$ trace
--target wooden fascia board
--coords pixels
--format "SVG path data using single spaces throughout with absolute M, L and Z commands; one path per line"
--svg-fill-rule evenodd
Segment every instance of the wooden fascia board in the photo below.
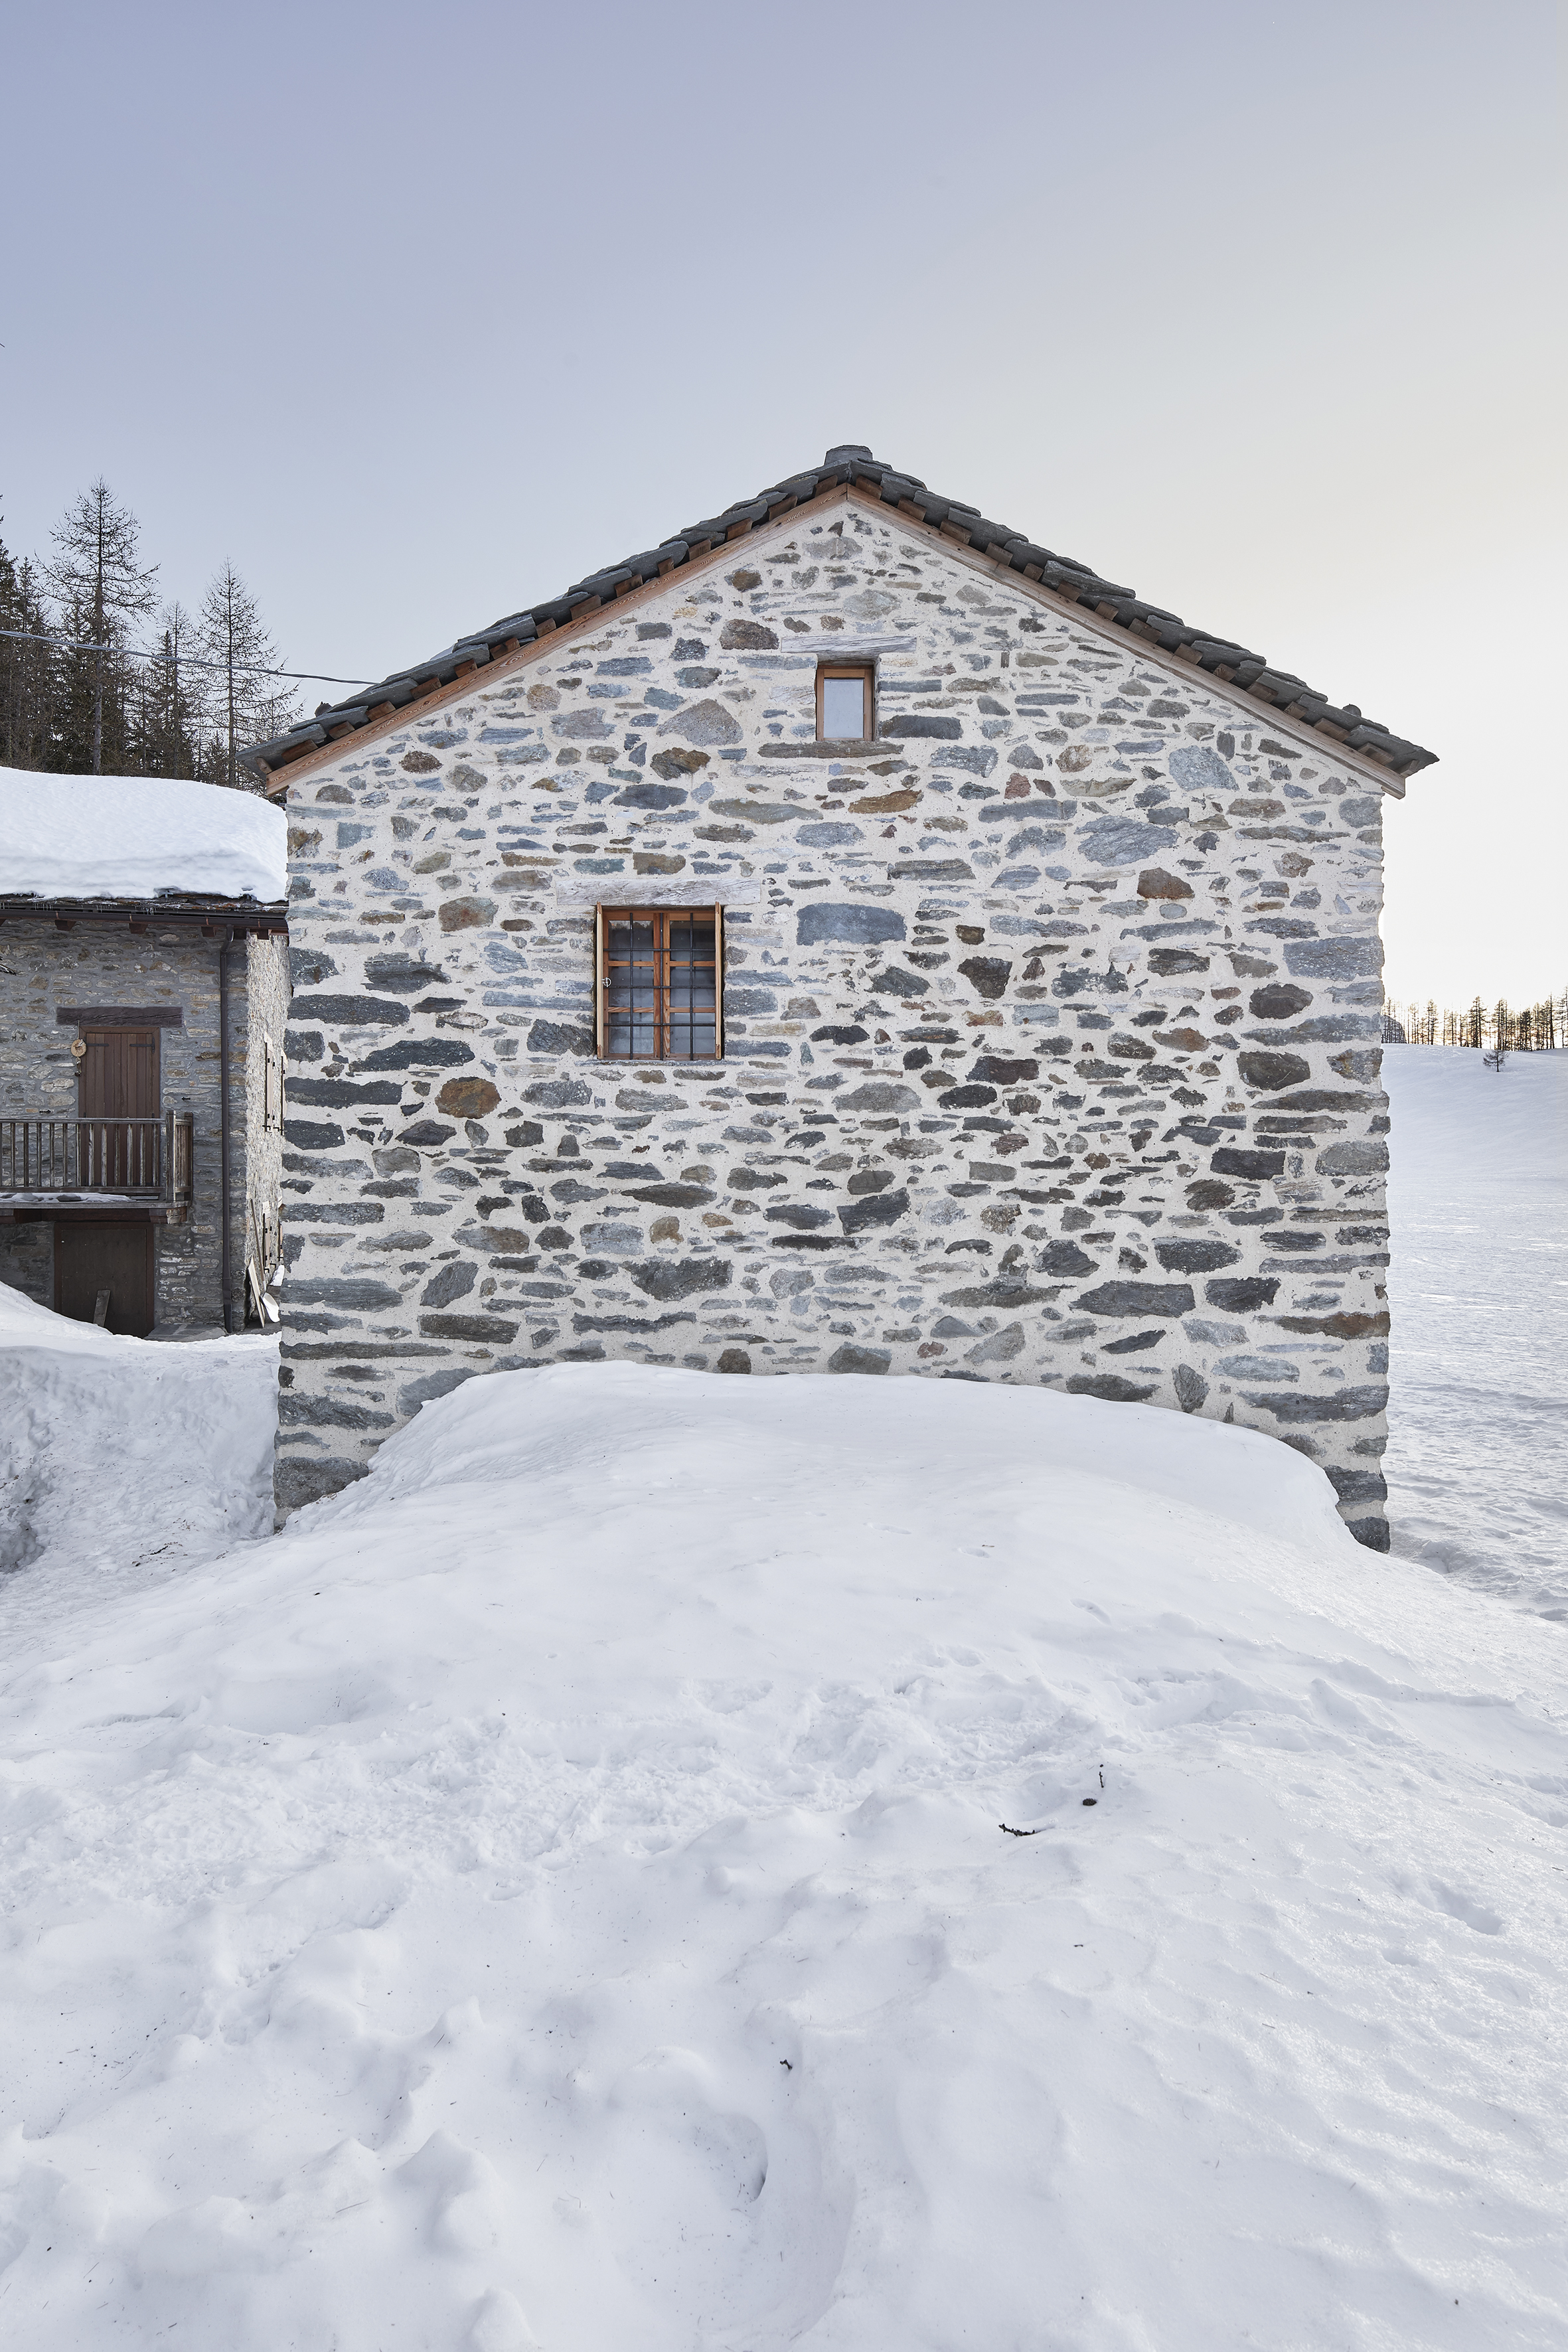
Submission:
M 921 519 L 911 518 L 853 484 L 838 494 L 888 519 L 894 518 L 910 535 L 925 539 L 946 556 L 994 581 L 1002 582 L 1058 617 L 1064 617 L 1125 654 L 1130 650 L 1190 689 L 1200 679 L 1207 691 L 1232 703 L 1247 725 L 1256 728 L 1264 719 L 1270 729 L 1290 736 L 1321 757 L 1341 761 L 1378 784 L 1384 793 L 1403 799 L 1407 781 L 1347 745 L 1343 745 L 1196 664 L 1182 660 L 1151 639 L 1134 636 L 1129 630 L 1068 599 L 984 551 L 963 545 Z
M 746 548 L 754 539 L 792 529 L 801 518 L 829 508 L 847 498 L 847 485 L 835 486 L 737 536 L 715 542 L 707 552 L 651 579 L 575 620 L 568 622 L 431 692 L 401 706 L 391 717 L 370 720 L 366 725 L 269 772 L 266 796 L 279 798 L 297 776 L 319 774 L 360 746 L 377 740 L 486 688 L 491 680 L 531 667 L 537 660 L 598 633 L 610 617 L 642 608 L 682 582 L 724 564 L 742 563 Z
M 740 551 L 752 542 L 792 530 L 801 520 L 844 503 L 862 508 L 991 581 L 999 581 L 1058 618 L 1065 618 L 1123 653 L 1130 650 L 1191 690 L 1195 679 L 1237 709 L 1243 723 L 1255 729 L 1260 722 L 1376 782 L 1383 793 L 1403 799 L 1407 781 L 1349 746 L 1343 745 L 1235 685 L 1078 604 L 988 553 L 965 545 L 950 533 L 883 501 L 875 490 L 853 483 L 833 485 L 783 514 L 711 546 L 707 552 L 504 655 L 269 773 L 267 794 L 281 800 L 295 778 L 322 774 L 343 757 L 483 688 L 489 681 L 526 668 L 543 656 L 596 634 L 609 616 L 642 608 L 682 580 L 743 559 Z

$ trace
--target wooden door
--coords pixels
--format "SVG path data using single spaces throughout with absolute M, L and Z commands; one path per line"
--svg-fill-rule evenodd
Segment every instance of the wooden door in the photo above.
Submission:
M 100 1293 L 110 1293 L 104 1327 L 112 1332 L 145 1337 L 154 1321 L 153 1232 L 150 1223 L 82 1223 L 55 1226 L 55 1311 L 74 1319 L 93 1322 Z
M 79 1139 L 83 1160 L 78 1181 L 105 1190 L 153 1189 L 157 1181 L 157 1137 L 154 1128 L 114 1124 L 120 1121 L 156 1119 L 160 1107 L 159 1031 L 155 1028 L 84 1027 L 79 1034 L 87 1050 L 80 1061 L 79 1077 L 79 1116 L 94 1126 Z

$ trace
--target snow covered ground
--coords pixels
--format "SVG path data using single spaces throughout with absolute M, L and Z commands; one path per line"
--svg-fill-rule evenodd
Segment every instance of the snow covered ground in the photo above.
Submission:
M 1496 1074 L 1470 1049 L 1408 1048 L 1386 1051 L 1383 1064 L 1392 1112 L 1391 1440 L 1387 1462 L 1394 1550 L 1568 1622 L 1568 1053 L 1511 1055 Z
M 1506 1538 L 1440 1422 L 1396 1439 L 1397 1494 L 1431 1524 L 1383 1559 L 1353 1546 L 1312 1465 L 1263 1436 L 1142 1408 L 947 1382 L 727 1379 L 610 1364 L 498 1376 L 431 1404 L 359 1486 L 262 1540 L 258 1529 L 265 1342 L 160 1349 L 66 1326 L 5 1297 L 5 1362 L 30 1349 L 0 1423 L 35 1389 L 27 1561 L 1 1593 L 0 1916 L 5 2061 L 0 2106 L 0 2338 L 58 2352 L 180 2342 L 255 2352 L 1213 2352 L 1213 2347 L 1561 2347 L 1567 2331 L 1568 1626 L 1549 1621 L 1553 1521 L 1518 1490 Z M 1427 1209 L 1494 1235 L 1477 1308 L 1529 1263 L 1509 1393 L 1552 1402 L 1542 1278 L 1507 1183 L 1492 1211 L 1457 1198 L 1499 1136 L 1479 1121 Z M 1478 1312 L 1454 1341 L 1429 1294 L 1416 1400 L 1511 1343 Z M 1397 1150 L 1447 1126 L 1421 1052 L 1391 1059 Z M 1441 1229 L 1412 1251 L 1400 1196 L 1394 1310 L 1457 1256 Z M 1516 1490 L 1518 1410 L 1470 1411 Z M 1546 1150 L 1538 1087 L 1508 1149 L 1530 1171 Z

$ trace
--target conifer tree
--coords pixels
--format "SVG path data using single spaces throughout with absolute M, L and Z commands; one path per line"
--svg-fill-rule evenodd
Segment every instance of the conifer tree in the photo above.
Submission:
M 256 601 L 230 563 L 226 563 L 208 586 L 199 615 L 202 656 L 212 667 L 207 673 L 211 735 L 216 754 L 208 779 L 237 788 L 249 788 L 249 777 L 238 765 L 238 753 L 248 741 L 264 740 L 285 730 L 294 720 L 298 700 L 278 675 L 280 658 L 263 624 Z
M 161 777 L 191 778 L 197 775 L 206 694 L 205 674 L 192 658 L 197 640 L 196 623 L 176 599 L 162 610 L 152 656 L 142 667 L 138 764 L 144 772 Z
M 47 640 L 50 622 L 41 596 L 36 568 L 28 559 L 16 562 L 0 541 L 0 631 L 10 633 L 0 637 L 0 766 L 36 770 L 51 764 L 53 715 L 57 691 L 58 656 Z
M 92 652 L 73 655 L 72 700 L 79 706 L 84 691 L 89 711 L 86 748 L 91 773 L 103 773 L 106 694 L 117 703 L 115 733 L 124 738 L 126 665 L 114 657 L 130 620 L 149 611 L 155 602 L 154 581 L 158 566 L 142 567 L 139 561 L 139 526 L 133 515 L 117 501 L 101 476 L 73 504 L 51 534 L 58 552 L 46 570 L 47 585 L 64 609 L 68 635 L 91 645 Z M 68 736 L 79 736 L 79 727 L 68 725 Z

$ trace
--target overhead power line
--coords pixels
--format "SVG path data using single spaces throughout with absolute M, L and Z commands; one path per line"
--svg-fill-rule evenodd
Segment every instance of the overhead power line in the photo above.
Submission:
M 46 634 L 0 629 L 0 639 L 49 644 L 68 650 L 89 651 L 152 662 L 164 659 L 176 660 L 181 666 L 205 668 L 226 674 L 230 668 L 253 674 L 293 678 L 312 682 L 340 683 L 353 686 L 372 686 L 377 681 L 338 677 L 322 673 L 308 673 L 244 662 L 228 663 L 209 661 L 182 653 L 176 656 L 162 648 L 150 651 L 93 641 L 73 641 Z

